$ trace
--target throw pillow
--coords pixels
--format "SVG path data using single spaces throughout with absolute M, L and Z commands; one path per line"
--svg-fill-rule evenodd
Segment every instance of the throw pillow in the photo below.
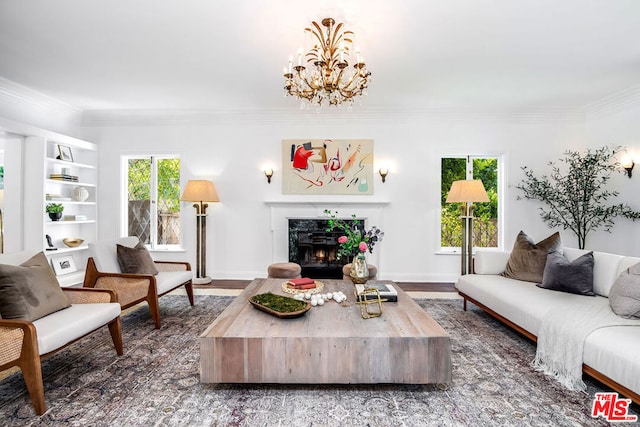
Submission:
M 157 275 L 158 271 L 152 258 L 145 246 L 140 242 L 133 248 L 117 244 L 117 259 L 121 269 L 122 273 Z
M 19 266 L 9 265 L 0 265 L 0 314 L 3 319 L 17 319 L 33 321 L 52 313 L 70 306 L 70 305 L 55 276 L 44 253 L 40 252 Z
M 562 245 L 559 233 L 557 232 L 535 244 L 532 239 L 521 230 L 516 239 L 505 270 L 502 275 L 509 278 L 537 283 L 541 283 L 548 253 L 555 252 L 562 254 Z
M 609 295 L 609 301 L 612 311 L 619 316 L 626 318 L 636 318 L 640 319 L 640 262 L 621 273 L 612 286 Z
M 553 290 L 588 296 L 595 296 L 593 289 L 593 273 L 594 261 L 593 252 L 589 252 L 570 262 L 563 254 L 553 253 L 548 254 L 544 271 L 542 283 L 537 285 L 538 287 Z

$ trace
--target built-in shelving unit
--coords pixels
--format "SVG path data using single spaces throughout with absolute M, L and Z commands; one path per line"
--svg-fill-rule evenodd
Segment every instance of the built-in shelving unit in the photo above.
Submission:
M 89 142 L 57 134 L 49 135 L 43 136 L 30 136 L 25 139 L 25 158 L 29 160 L 26 169 L 26 188 L 39 189 L 25 196 L 25 206 L 34 206 L 36 212 L 27 211 L 27 224 L 39 224 L 39 227 L 26 227 L 26 241 L 41 241 L 41 248 L 53 264 L 62 265 L 70 270 L 70 273 L 57 272 L 57 277 L 62 287 L 82 284 L 86 264 L 88 243 L 97 240 L 98 211 L 97 176 L 97 146 Z M 48 203 L 62 204 L 64 208 L 61 219 L 57 221 L 51 220 L 45 209 Z M 85 241 L 79 247 L 68 247 L 62 240 L 66 238 L 79 238 Z M 55 250 L 50 250 L 46 237 L 50 236 Z M 52 178 L 53 175 L 74 177 L 68 179 Z M 88 195 L 85 199 L 78 194 L 85 191 Z M 63 153 L 68 159 L 62 159 Z

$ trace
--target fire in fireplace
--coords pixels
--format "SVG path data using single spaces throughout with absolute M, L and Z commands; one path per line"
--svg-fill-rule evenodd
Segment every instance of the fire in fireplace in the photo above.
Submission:
M 300 219 L 289 219 L 289 261 L 298 263 L 302 269 L 302 276 L 317 279 L 342 279 L 342 266 L 352 260 L 346 259 L 337 259 L 338 238 L 343 234 L 338 230 L 327 232 L 328 221 L 323 219 Z M 364 220 L 359 220 L 359 226 L 364 229 Z M 353 220 L 346 220 L 350 225 L 354 225 Z

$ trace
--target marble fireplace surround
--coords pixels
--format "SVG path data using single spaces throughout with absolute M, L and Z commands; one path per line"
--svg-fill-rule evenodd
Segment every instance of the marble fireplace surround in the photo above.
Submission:
M 313 200 L 309 201 L 264 201 L 270 209 L 270 229 L 272 237 L 272 262 L 283 262 L 288 260 L 289 225 L 288 219 L 325 219 L 324 209 L 328 209 L 338 213 L 339 217 L 349 219 L 354 214 L 359 218 L 364 219 L 366 230 L 374 225 L 378 227 L 384 231 L 384 213 L 385 207 L 389 206 L 390 202 L 378 201 L 326 201 Z M 367 255 L 367 261 L 377 266 L 379 279 L 384 277 L 382 261 L 384 249 L 384 245 L 375 246 L 373 253 Z

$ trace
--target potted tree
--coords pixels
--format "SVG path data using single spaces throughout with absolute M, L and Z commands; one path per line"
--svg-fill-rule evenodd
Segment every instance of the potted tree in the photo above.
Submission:
M 609 201 L 619 195 L 618 191 L 608 189 L 607 184 L 613 172 L 620 172 L 621 166 L 615 157 L 624 148 L 617 146 L 605 146 L 594 150 L 587 149 L 584 155 L 576 151 L 567 150 L 560 162 L 565 163 L 565 168 L 550 161 L 551 173 L 547 175 L 537 176 L 530 168 L 522 167 L 526 178 L 515 187 L 523 192 L 524 198 L 542 201 L 547 206 L 539 208 L 542 219 L 550 227 L 560 227 L 571 230 L 577 236 L 579 249 L 584 249 L 588 233 L 601 227 L 609 233 L 614 224 L 614 218 L 621 217 L 633 220 L 640 219 L 640 211 L 635 211 L 626 203 L 609 204 Z
M 46 205 L 46 211 L 49 215 L 50 219 L 53 221 L 58 221 L 62 217 L 62 213 L 65 207 L 61 204 L 55 203 L 50 203 Z

